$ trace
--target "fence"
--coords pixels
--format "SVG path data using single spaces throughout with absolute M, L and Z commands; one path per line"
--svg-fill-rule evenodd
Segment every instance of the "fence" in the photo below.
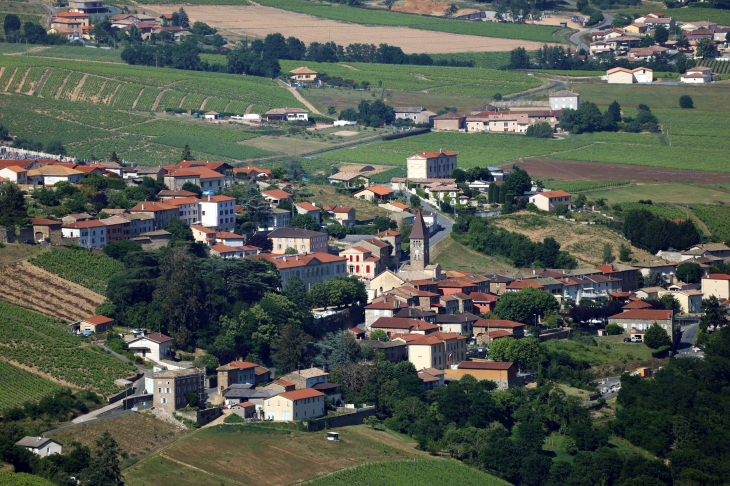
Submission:
M 303 422 L 309 431 L 318 431 L 327 428 L 334 428 L 362 424 L 365 419 L 376 414 L 374 405 L 369 407 L 365 407 L 355 412 L 349 414 L 329 417 Z
M 348 307 L 332 315 L 326 316 L 315 320 L 315 326 L 322 330 L 322 332 L 333 332 L 344 329 L 349 329 L 365 321 L 364 307 L 358 306 Z
M 146 394 L 144 395 L 134 396 L 127 398 L 123 400 L 123 410 L 129 410 L 136 407 L 138 410 L 142 410 L 149 409 L 153 407 L 153 394 Z

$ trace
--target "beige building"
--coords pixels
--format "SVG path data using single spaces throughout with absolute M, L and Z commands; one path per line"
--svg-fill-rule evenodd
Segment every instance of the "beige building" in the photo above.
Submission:
M 336 276 L 347 276 L 346 262 L 344 258 L 324 252 L 316 252 L 316 253 L 289 255 L 282 255 L 262 254 L 252 255 L 252 258 L 265 258 L 274 263 L 282 278 L 282 288 L 286 288 L 289 279 L 295 276 L 301 278 L 308 291 L 317 283 L 322 283 Z
M 296 390 L 308 389 L 318 384 L 327 383 L 329 374 L 323 369 L 311 367 L 312 368 L 298 370 L 282 376 L 280 380 L 288 381 L 294 384 Z
M 660 299 L 663 295 L 670 294 L 680 303 L 681 308 L 681 312 L 686 314 L 702 312 L 701 305 L 702 307 L 703 293 L 698 290 L 677 290 L 675 291 L 662 291 L 658 292 L 658 296 Z
M 236 360 L 226 365 L 221 366 L 216 369 L 217 373 L 218 390 L 220 392 L 234 384 L 242 384 L 244 383 L 257 384 L 255 369 L 259 366 L 256 364 L 240 360 Z
M 267 420 L 282 421 L 290 421 L 315 418 L 325 415 L 325 394 L 319 391 L 310 388 L 304 389 L 281 393 L 265 400 L 263 409 Z
M 566 205 L 570 209 L 572 208 L 571 199 L 571 195 L 564 191 L 559 190 L 557 191 L 551 191 L 538 193 L 530 197 L 530 202 L 534 203 L 540 210 L 547 211 L 552 211 L 557 205 Z
M 518 371 L 517 367 L 514 363 L 508 362 L 476 361 L 462 361 L 456 369 L 445 369 L 446 378 L 455 379 L 460 379 L 466 375 L 470 375 L 480 381 L 485 380 L 490 380 L 495 382 L 500 390 L 523 385 L 523 380 L 518 377 Z
M 267 235 L 272 244 L 272 254 L 285 254 L 286 250 L 290 248 L 294 248 L 300 253 L 327 252 L 327 246 L 328 234 L 326 233 L 297 228 L 278 228 Z
M 412 120 L 414 124 L 423 124 L 430 123 L 431 119 L 436 116 L 436 113 L 427 110 L 423 107 L 394 107 L 395 117 L 396 120 Z
M 290 71 L 291 76 L 289 77 L 293 80 L 298 81 L 302 81 L 311 82 L 316 80 L 318 73 L 315 71 L 303 66 Z
M 14 444 L 21 447 L 22 447 L 39 456 L 44 457 L 56 454 L 62 454 L 62 445 L 54 440 L 40 436 L 27 436 Z
M 639 336 L 642 340 L 647 329 L 655 322 L 666 332 L 673 341 L 673 310 L 632 309 L 609 317 L 608 322 L 617 324 L 625 330 L 623 331 L 632 337 Z
M 701 278 L 701 289 L 705 297 L 708 297 L 713 295 L 720 300 L 730 298 L 730 275 L 724 274 L 710 274 Z
M 609 84 L 622 84 L 645 83 L 653 83 L 653 71 L 650 69 L 642 67 L 631 70 L 626 68 L 618 67 L 607 71 L 606 76 Z
M 464 129 L 466 116 L 456 113 L 447 113 L 432 118 L 433 126 L 434 130 L 453 131 L 459 131 Z
M 414 365 L 416 369 L 433 368 L 440 370 L 444 370 L 446 366 L 446 354 L 444 342 L 438 338 L 431 335 L 424 335 L 408 342 L 408 359 Z
M 153 378 L 153 403 L 156 408 L 160 408 L 172 412 L 177 409 L 189 406 L 198 406 L 203 403 L 206 397 L 205 390 L 205 369 L 190 368 L 188 369 L 167 370 L 155 374 Z M 197 393 L 199 402 L 197 403 L 189 403 L 186 394 Z
M 466 344 L 468 340 L 467 336 L 460 335 L 452 333 L 438 331 L 427 336 L 432 336 L 442 341 L 444 348 L 445 369 L 466 359 Z
M 407 179 L 415 178 L 422 179 L 440 178 L 444 179 L 449 178 L 452 170 L 457 168 L 457 153 L 446 150 L 441 150 L 437 152 L 420 152 L 412 156 L 407 158 Z

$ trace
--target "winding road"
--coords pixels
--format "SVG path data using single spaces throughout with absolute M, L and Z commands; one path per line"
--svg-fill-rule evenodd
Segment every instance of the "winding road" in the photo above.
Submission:
M 578 32 L 574 34 L 570 37 L 571 42 L 576 45 L 578 49 L 584 49 L 589 52 L 589 46 L 585 45 L 580 41 L 580 37 L 586 33 L 591 31 L 600 29 L 607 26 L 610 26 L 613 21 L 613 17 L 607 14 L 603 13 L 604 18 L 603 22 L 596 26 Z M 571 5 L 576 6 L 576 2 L 571 0 L 565 0 Z

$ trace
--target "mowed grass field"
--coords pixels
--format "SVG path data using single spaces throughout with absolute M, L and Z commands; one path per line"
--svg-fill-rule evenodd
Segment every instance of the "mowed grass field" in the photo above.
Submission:
M 671 183 L 662 184 L 641 184 L 590 191 L 583 193 L 588 197 L 597 199 L 604 198 L 610 203 L 619 202 L 633 202 L 643 199 L 649 198 L 654 202 L 661 202 L 681 204 L 688 203 L 707 204 L 726 203 L 730 202 L 730 192 L 716 189 L 711 187 L 691 184 Z
M 540 344 L 551 350 L 568 352 L 574 359 L 585 360 L 590 366 L 596 366 L 625 363 L 633 361 L 646 360 L 652 359 L 651 353 L 651 349 L 643 343 L 624 343 L 623 340 L 627 335 L 623 335 L 594 337 L 598 345 L 596 346 L 589 346 L 574 341 L 566 340 L 551 340 Z
M 508 262 L 477 252 L 458 242 L 448 235 L 439 242 L 435 247 L 431 249 L 431 262 L 435 264 L 440 264 L 443 269 L 482 273 L 499 269 L 513 269 L 514 267 Z
M 340 434 L 340 441 L 327 441 L 325 432 L 301 432 L 294 424 L 276 423 L 223 425 L 204 428 L 194 432 L 155 455 L 142 460 L 124 471 L 125 482 L 131 486 L 202 486 L 236 485 L 269 486 L 301 483 L 336 471 L 375 462 L 404 460 L 425 454 L 414 450 L 415 444 L 387 433 L 360 426 L 336 429 Z

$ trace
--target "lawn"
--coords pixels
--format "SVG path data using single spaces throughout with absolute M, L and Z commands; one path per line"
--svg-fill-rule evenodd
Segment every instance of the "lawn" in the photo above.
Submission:
M 454 240 L 450 234 L 441 240 L 435 247 L 431 249 L 431 263 L 436 264 L 440 264 L 443 269 L 464 271 L 478 273 L 483 273 L 500 269 L 513 269 L 514 267 L 508 262 L 476 252 Z
M 83 446 L 89 446 L 93 451 L 97 439 L 107 430 L 112 434 L 119 445 L 122 452 L 126 453 L 127 457 L 123 462 L 134 462 L 155 452 L 175 441 L 185 436 L 188 432 L 180 429 L 175 425 L 160 420 L 147 413 L 133 413 L 84 424 L 49 434 L 48 437 L 65 445 L 78 442 Z M 144 434 L 139 433 L 144 430 Z
M 565 442 L 568 436 L 553 432 L 543 445 L 543 450 L 555 461 L 561 460 L 572 463 L 575 457 L 565 452 Z M 633 445 L 626 440 L 616 436 L 609 437 L 609 447 L 620 453 L 631 454 L 636 454 L 644 457 L 648 459 L 657 459 L 645 450 Z
M 575 359 L 583 360 L 592 366 L 626 363 L 633 361 L 647 360 L 652 359 L 651 352 L 653 351 L 643 343 L 623 343 L 624 335 L 595 337 L 598 346 L 590 346 L 582 344 L 569 340 L 551 340 L 541 344 L 551 350 L 556 351 L 563 351 L 569 354 Z
M 210 485 L 246 485 L 269 486 L 307 481 L 329 473 L 373 462 L 401 460 L 420 455 L 409 442 L 402 441 L 384 432 L 368 432 L 352 427 L 337 429 L 340 434 L 340 440 L 336 442 L 326 440 L 325 432 L 302 432 L 293 424 L 267 423 L 263 424 L 225 425 L 205 428 L 198 430 L 170 446 L 161 453 L 145 459 L 125 470 L 125 482 L 131 486 L 153 485 L 161 486 Z M 383 442 L 399 441 L 394 446 Z M 381 435 L 385 441 L 377 440 Z
M 0 248 L 0 265 L 15 263 L 17 262 L 50 250 L 50 248 L 45 248 L 38 245 L 29 245 L 18 243 L 11 244 L 6 244 Z
M 586 192 L 585 195 L 590 198 L 605 198 L 609 203 L 622 202 L 635 202 L 641 199 L 650 199 L 654 202 L 701 204 L 711 204 L 719 202 L 725 203 L 730 202 L 730 193 L 714 189 L 706 186 L 690 184 L 672 183 L 663 183 L 661 184 L 639 184 L 627 186 L 619 186 L 602 190 Z

